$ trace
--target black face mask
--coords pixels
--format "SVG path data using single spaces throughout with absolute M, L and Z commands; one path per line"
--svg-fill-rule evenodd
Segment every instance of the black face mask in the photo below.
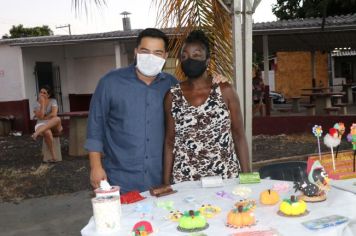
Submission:
M 181 66 L 182 70 L 187 77 L 190 78 L 196 78 L 200 76 L 206 71 L 207 67 L 206 60 L 204 60 L 202 61 L 189 58 L 181 62 Z

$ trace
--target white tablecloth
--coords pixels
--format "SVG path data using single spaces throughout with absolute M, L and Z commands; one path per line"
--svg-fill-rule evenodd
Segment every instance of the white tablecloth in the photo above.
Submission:
M 153 214 L 141 219 L 141 214 L 135 211 L 136 204 L 153 204 L 153 207 L 157 201 L 174 201 L 174 207 L 182 212 L 188 210 L 193 209 L 197 210 L 202 204 L 210 204 L 219 206 L 223 210 L 220 214 L 213 218 L 208 220 L 210 227 L 202 232 L 208 235 L 229 235 L 233 233 L 252 230 L 263 230 L 272 228 L 277 230 L 281 235 L 292 236 L 308 236 L 306 235 L 321 236 L 356 236 L 356 195 L 352 193 L 335 188 L 333 188 L 329 191 L 327 200 L 319 203 L 307 203 L 310 213 L 306 216 L 294 218 L 288 217 L 283 217 L 276 214 L 278 210 L 278 205 L 272 206 L 265 206 L 260 204 L 258 199 L 260 192 L 266 189 L 272 188 L 273 184 L 282 181 L 268 180 L 263 180 L 258 184 L 251 184 L 243 185 L 252 189 L 251 199 L 255 199 L 257 203 L 257 207 L 255 211 L 256 220 L 258 221 L 256 225 L 246 229 L 232 229 L 225 226 L 227 214 L 233 207 L 234 203 L 242 198 L 235 196 L 236 200 L 223 199 L 217 196 L 216 192 L 224 190 L 229 193 L 238 185 L 238 179 L 233 179 L 229 180 L 224 180 L 224 186 L 216 188 L 202 188 L 200 181 L 194 182 L 184 182 L 171 186 L 179 192 L 174 194 L 159 198 L 150 196 L 148 192 L 141 193 L 148 198 L 144 200 L 133 204 L 126 205 L 122 205 L 122 226 L 120 231 L 109 234 L 98 234 L 95 230 L 95 224 L 92 216 L 87 225 L 80 231 L 83 236 L 131 235 L 130 233 L 134 224 L 142 220 L 147 220 L 151 222 L 155 231 L 154 235 L 190 235 L 187 233 L 182 233 L 176 230 L 178 223 L 167 220 L 164 217 L 168 215 L 168 211 L 157 207 L 153 208 Z M 351 222 L 317 231 L 312 231 L 305 228 L 301 222 L 335 214 L 345 216 L 351 219 Z M 287 198 L 295 192 L 290 181 L 291 191 L 280 195 L 283 198 Z M 195 203 L 188 203 L 183 200 L 188 196 L 195 196 Z

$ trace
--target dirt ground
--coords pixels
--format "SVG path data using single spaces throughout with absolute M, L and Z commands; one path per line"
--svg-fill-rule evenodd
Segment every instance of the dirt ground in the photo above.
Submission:
M 51 164 L 42 164 L 41 149 L 41 139 L 34 141 L 27 135 L 19 137 L 12 136 L 4 137 L 0 137 L 0 187 L 2 188 L 0 192 L 0 202 L 18 202 L 24 199 L 52 195 L 75 192 L 90 189 L 89 176 L 89 167 L 87 157 L 72 157 L 68 155 L 68 140 L 65 136 L 61 138 L 62 155 L 63 161 L 59 163 Z M 285 135 L 269 136 L 261 135 L 253 137 L 253 161 L 256 162 L 284 157 L 299 156 L 307 156 L 312 153 L 317 153 L 317 142 L 315 136 L 309 135 Z M 343 140 L 340 150 L 350 149 L 351 145 Z M 328 149 L 322 144 L 322 151 L 328 151 Z

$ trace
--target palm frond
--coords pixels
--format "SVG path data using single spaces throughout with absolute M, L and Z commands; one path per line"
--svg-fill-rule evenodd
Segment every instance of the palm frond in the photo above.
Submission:
M 106 6 L 106 0 L 72 0 L 72 9 L 74 9 L 77 17 L 78 16 L 81 15 L 82 11 L 84 10 L 86 16 L 88 16 L 89 11 L 89 7 L 93 4 L 97 7 L 100 8 L 104 6 Z
M 208 70 L 212 73 L 219 73 L 231 78 L 233 73 L 232 34 L 232 23 L 230 15 L 218 1 L 214 0 L 152 0 L 158 9 L 157 22 L 158 27 L 163 28 L 174 27 L 177 37 L 170 41 L 170 52 L 172 56 L 177 58 L 184 41 L 187 36 L 192 30 L 197 29 L 204 30 L 209 39 L 211 46 L 211 62 Z M 175 72 L 178 79 L 184 79 L 184 76 L 178 65 Z

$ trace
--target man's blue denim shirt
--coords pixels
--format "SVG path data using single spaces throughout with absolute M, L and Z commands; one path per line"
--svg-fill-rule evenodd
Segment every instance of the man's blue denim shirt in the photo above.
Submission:
M 132 66 L 115 70 L 104 76 L 99 82 L 91 100 L 89 115 L 88 119 L 87 136 L 85 147 L 88 151 L 101 152 L 104 154 L 103 162 L 110 184 L 120 186 L 122 193 L 134 190 L 145 191 L 154 186 L 160 185 L 162 181 L 163 147 L 164 141 L 164 97 L 169 88 L 179 82 L 173 76 L 162 72 L 156 78 L 150 85 L 147 85 L 137 77 L 134 64 Z

